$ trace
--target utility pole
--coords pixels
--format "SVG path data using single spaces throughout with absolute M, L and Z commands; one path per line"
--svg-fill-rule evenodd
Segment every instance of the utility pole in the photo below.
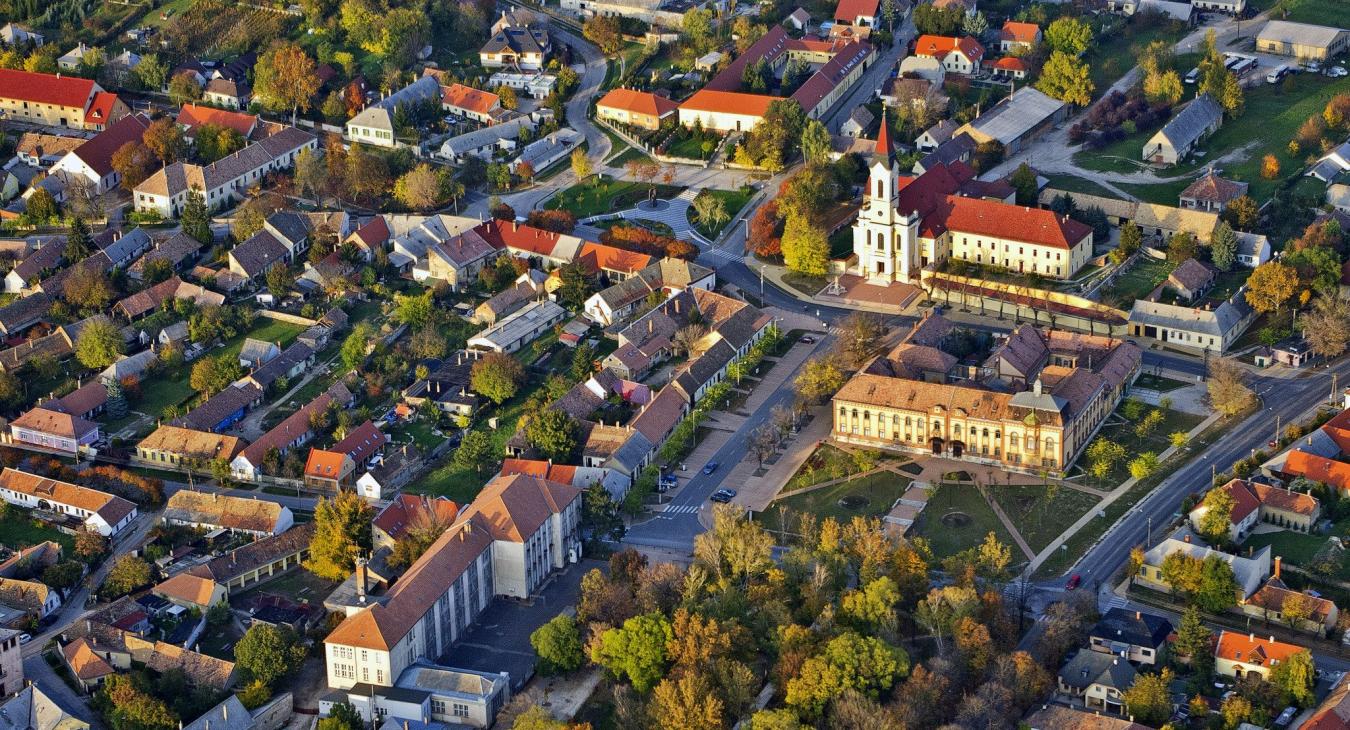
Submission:
M 1280 440 L 1280 414 L 1277 413 L 1275 420 L 1275 429 L 1273 441 L 1273 449 L 1278 449 Z
M 1334 403 L 1336 399 L 1337 391 L 1337 378 L 1338 374 L 1334 372 L 1330 375 L 1332 375 L 1332 385 L 1329 400 L 1329 402 Z

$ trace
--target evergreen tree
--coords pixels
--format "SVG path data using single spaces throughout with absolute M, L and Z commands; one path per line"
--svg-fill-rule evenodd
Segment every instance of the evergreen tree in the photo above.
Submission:
M 211 244 L 213 237 L 210 226 L 210 220 L 203 195 L 199 189 L 194 187 L 189 192 L 181 216 L 183 231 L 203 244 Z
M 1219 270 L 1226 272 L 1231 270 L 1235 262 L 1238 244 L 1237 236 L 1230 225 L 1225 221 L 1219 224 L 1214 233 L 1211 242 L 1211 260 Z
M 64 257 L 67 263 L 71 264 L 81 261 L 92 253 L 89 227 L 83 218 L 77 216 L 72 222 L 70 231 L 67 237 L 64 253 Z
M 109 417 L 114 420 L 122 418 L 126 416 L 128 412 L 128 406 L 123 389 L 119 381 L 113 380 L 106 387 L 107 394 L 106 411 Z

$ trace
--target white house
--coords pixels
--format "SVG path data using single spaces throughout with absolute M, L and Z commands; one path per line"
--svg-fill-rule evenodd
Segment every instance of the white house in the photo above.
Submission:
M 94 137 L 66 154 L 51 169 L 51 174 L 63 176 L 68 185 L 78 182 L 86 186 L 92 194 L 103 194 L 117 187 L 121 180 L 121 175 L 113 168 L 112 157 L 120 147 L 129 142 L 139 142 L 149 125 L 149 119 L 141 114 L 131 114 L 112 124 Z
M 317 149 L 317 140 L 314 135 L 292 127 L 285 128 L 222 159 L 204 166 L 177 162 L 156 172 L 134 189 L 133 195 L 136 212 L 155 212 L 167 218 L 177 217 L 185 205 L 189 191 L 195 189 L 204 196 L 208 210 L 226 209 L 247 194 L 249 188 L 259 185 L 268 173 L 291 168 L 301 149 Z
M 390 148 L 399 146 L 394 125 L 394 117 L 397 109 L 402 106 L 427 103 L 440 104 L 442 93 L 439 81 L 433 76 L 423 76 L 407 86 L 367 107 L 349 120 L 346 125 L 346 136 L 350 141 Z
M 135 504 L 123 498 L 100 491 L 6 467 L 0 474 L 0 498 L 7 502 L 24 508 L 44 510 L 76 519 L 95 532 L 106 537 L 114 536 L 131 524 L 137 516 L 137 508 Z

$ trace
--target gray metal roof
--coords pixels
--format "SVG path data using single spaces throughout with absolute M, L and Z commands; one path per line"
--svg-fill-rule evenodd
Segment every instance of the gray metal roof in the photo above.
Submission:
M 1019 139 L 1063 109 L 1067 105 L 1029 86 L 1019 89 L 971 122 L 970 127 L 994 138 L 1005 145 Z
M 1323 48 L 1330 47 L 1341 33 L 1348 32 L 1343 29 L 1335 27 L 1301 23 L 1279 20 L 1270 20 L 1257 35 L 1258 41 L 1265 41 Z
M 1129 322 L 1162 327 L 1223 338 L 1240 325 L 1243 315 L 1235 305 L 1225 302 L 1211 310 L 1200 309 L 1143 300 L 1136 300 L 1129 316 Z
M 441 146 L 441 155 L 449 157 L 458 157 L 495 144 L 500 141 L 519 137 L 521 128 L 526 126 L 535 127 L 529 118 L 523 116 L 518 118 L 447 139 Z
M 441 94 L 438 80 L 433 76 L 423 76 L 416 81 L 367 107 L 347 122 L 351 125 L 393 131 L 392 119 L 394 110 L 401 105 L 431 99 L 439 101 Z
M 1222 119 L 1223 111 L 1219 104 L 1208 94 L 1202 94 L 1187 105 L 1168 122 L 1159 133 L 1166 138 L 1178 149 L 1187 148 L 1206 133 L 1210 126 Z

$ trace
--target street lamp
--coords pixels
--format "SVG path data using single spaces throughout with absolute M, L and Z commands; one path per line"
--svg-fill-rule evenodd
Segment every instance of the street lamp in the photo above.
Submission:
M 761 264 L 759 267 L 760 281 L 760 292 L 761 304 L 765 295 L 764 292 L 764 283 L 765 265 Z

